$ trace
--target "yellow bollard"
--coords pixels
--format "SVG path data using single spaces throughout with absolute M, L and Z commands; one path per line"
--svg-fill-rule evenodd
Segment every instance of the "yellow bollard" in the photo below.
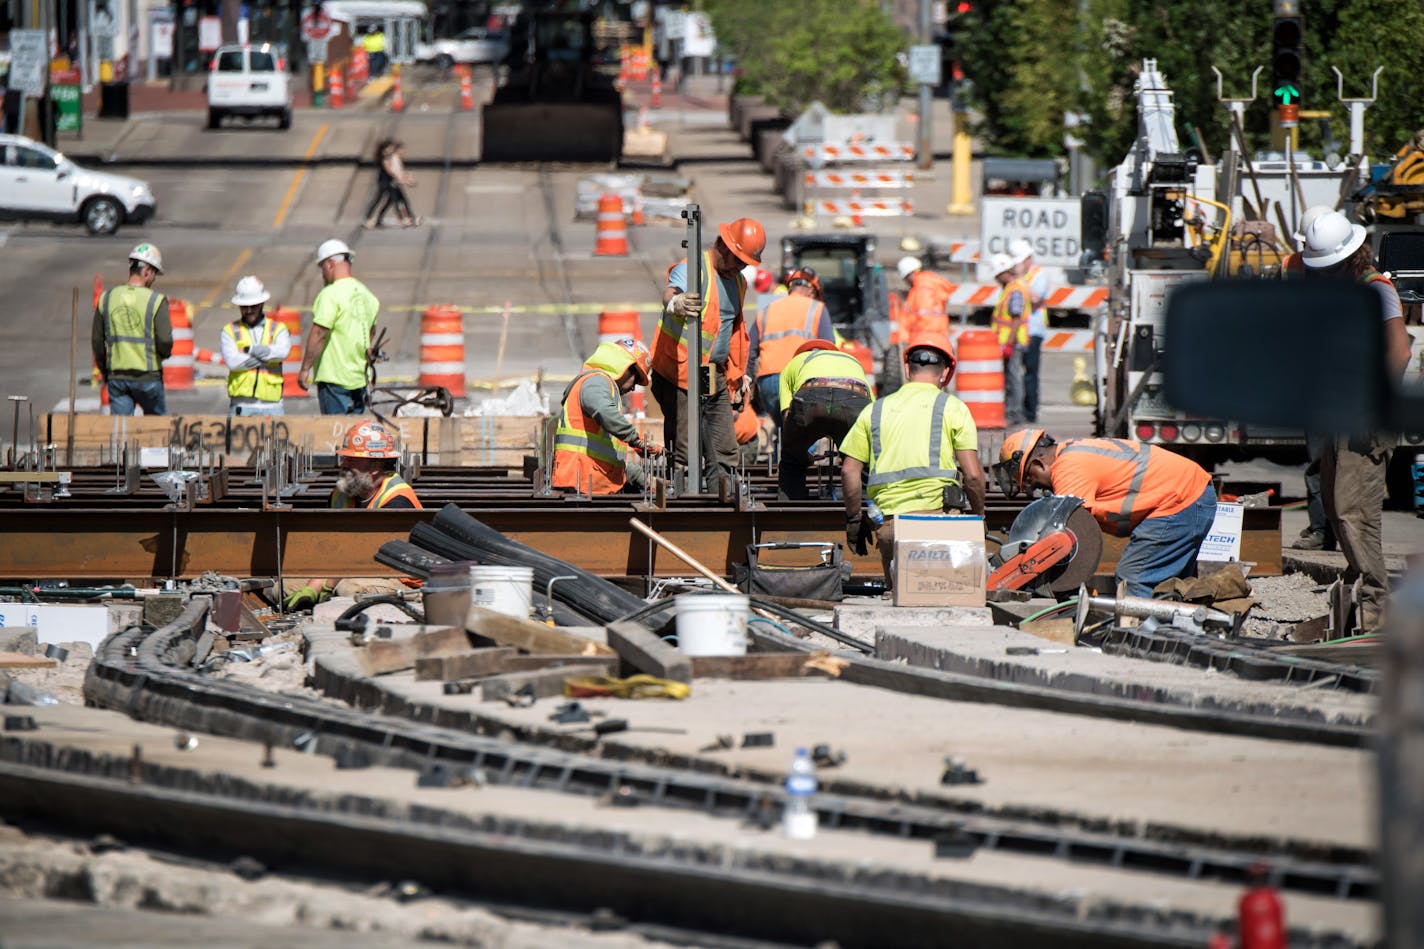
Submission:
M 951 200 L 945 212 L 950 215 L 971 215 L 975 213 L 972 197 L 971 180 L 972 140 L 968 130 L 968 113 L 956 111 L 953 115 L 954 121 L 953 152 L 951 171 Z
M 1073 367 L 1074 375 L 1070 389 L 1070 397 L 1073 404 L 1080 406 L 1094 406 L 1098 402 L 1094 384 L 1087 371 L 1087 361 L 1085 357 L 1079 356 L 1074 359 Z

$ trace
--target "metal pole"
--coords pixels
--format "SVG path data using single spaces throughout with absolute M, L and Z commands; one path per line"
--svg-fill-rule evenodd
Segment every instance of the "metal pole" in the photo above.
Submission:
M 919 89 L 917 135 L 917 164 L 920 169 L 929 170 L 933 164 L 931 111 L 932 105 L 932 89 L 930 85 L 921 82 Z M 929 45 L 931 41 L 931 0 L 919 0 L 918 33 L 919 42 L 923 45 Z
M 684 425 L 686 434 L 687 452 L 686 492 L 690 494 L 703 494 L 700 408 L 702 395 L 701 377 L 702 355 L 701 313 L 683 323 L 684 341 L 687 352 L 687 410 Z M 687 252 L 687 292 L 701 293 L 703 281 L 703 266 L 701 240 L 701 213 L 699 204 L 688 204 L 682 213 L 687 222 L 687 236 L 684 242 Z
M 66 446 L 66 464 L 73 467 L 74 435 L 76 407 L 78 331 L 79 321 L 79 287 L 74 287 L 72 298 L 72 307 L 69 386 L 69 404 Z

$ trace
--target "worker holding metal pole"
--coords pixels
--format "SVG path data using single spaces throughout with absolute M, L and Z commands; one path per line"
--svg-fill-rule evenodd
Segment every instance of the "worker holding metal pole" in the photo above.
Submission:
M 766 241 L 763 225 L 750 218 L 719 225 L 719 236 L 712 249 L 699 255 L 695 246 L 689 246 L 689 256 L 669 269 L 663 297 L 664 310 L 652 346 L 652 393 L 664 414 L 664 442 L 673 446 L 674 463 L 688 468 L 687 492 L 697 493 L 704 479 L 735 470 L 737 457 L 734 417 L 746 398 L 749 384 L 745 374 L 749 346 L 743 313 L 747 284 L 740 271 L 746 264 L 759 265 Z

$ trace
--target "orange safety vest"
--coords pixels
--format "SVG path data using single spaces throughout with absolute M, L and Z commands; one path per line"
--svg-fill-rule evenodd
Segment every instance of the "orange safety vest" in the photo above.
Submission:
M 799 295 L 789 295 L 775 301 L 757 315 L 756 324 L 758 331 L 758 377 L 778 375 L 795 354 L 801 344 L 817 337 L 817 329 L 825 309 L 824 304 L 816 299 Z
M 1120 536 L 1126 535 L 1145 519 L 1170 516 L 1183 510 L 1196 501 L 1211 483 L 1211 475 L 1191 460 L 1160 447 L 1117 438 L 1091 438 L 1064 441 L 1060 446 L 1049 470 L 1054 492 L 1082 497 L 1085 505 L 1108 533 Z
M 365 509 L 378 509 L 384 507 L 397 497 L 409 498 L 415 508 L 422 509 L 423 507 L 413 489 L 398 473 L 392 472 L 385 479 L 378 490 L 365 505 Z M 332 490 L 329 506 L 334 509 L 349 509 L 357 507 L 356 501 L 339 491 Z
M 684 319 L 666 312 L 665 307 L 652 346 L 652 370 L 670 382 L 675 379 L 679 388 L 687 388 L 687 352 L 683 336 Z M 700 324 L 702 339 L 702 365 L 708 364 L 708 356 L 721 326 L 720 281 L 715 278 L 711 251 L 703 253 L 701 296 L 704 300 Z M 745 372 L 750 341 L 743 320 L 742 307 L 746 292 L 746 280 L 739 272 L 735 277 L 738 293 L 727 370 L 728 385 L 739 382 Z M 668 274 L 678 265 L 674 264 Z
M 930 271 L 920 270 L 912 275 L 911 288 L 907 294 L 900 316 L 900 333 L 906 340 L 920 333 L 949 334 L 947 305 L 955 286 L 945 278 Z
M 1030 291 L 1020 278 L 1016 277 L 1003 287 L 993 312 L 991 322 L 1001 346 L 1007 345 L 1012 338 L 1017 346 L 1028 346 L 1027 322 L 1032 306 Z M 1015 328 L 1015 318 L 1009 312 L 1008 305 L 1014 291 L 1021 292 L 1023 311 L 1017 319 L 1017 328 Z
M 564 490 L 588 491 L 591 495 L 608 495 L 618 493 L 626 483 L 626 462 L 622 443 L 607 434 L 596 418 L 584 414 L 580 400 L 581 387 L 593 376 L 602 376 L 617 390 L 617 383 L 609 373 L 596 369 L 587 369 L 579 375 L 571 385 L 564 401 L 561 418 L 556 434 L 552 486 Z

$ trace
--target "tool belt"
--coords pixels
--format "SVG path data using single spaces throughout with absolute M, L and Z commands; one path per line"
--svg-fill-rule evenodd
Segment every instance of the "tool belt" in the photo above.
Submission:
M 744 593 L 838 602 L 842 600 L 842 582 L 849 577 L 850 564 L 844 563 L 840 544 L 825 542 L 784 542 L 750 545 L 746 549 L 747 563 L 734 565 L 734 581 Z M 793 566 L 773 565 L 758 562 L 761 551 L 807 548 L 818 552 L 820 562 Z
M 870 393 L 869 388 L 865 383 L 851 379 L 818 378 L 809 381 L 802 387 L 803 389 L 818 388 L 831 388 L 849 391 L 868 397 Z

